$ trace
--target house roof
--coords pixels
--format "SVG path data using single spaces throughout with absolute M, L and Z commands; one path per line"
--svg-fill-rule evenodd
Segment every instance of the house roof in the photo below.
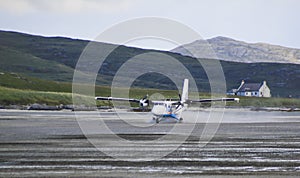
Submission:
M 237 92 L 253 91 L 258 91 L 260 88 L 262 84 L 260 83 L 244 83 L 239 89 Z

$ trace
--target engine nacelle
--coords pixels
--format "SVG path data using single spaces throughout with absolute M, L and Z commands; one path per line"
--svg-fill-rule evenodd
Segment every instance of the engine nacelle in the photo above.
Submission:
M 149 106 L 149 100 L 147 99 L 141 99 L 139 103 L 140 107 L 145 107 Z

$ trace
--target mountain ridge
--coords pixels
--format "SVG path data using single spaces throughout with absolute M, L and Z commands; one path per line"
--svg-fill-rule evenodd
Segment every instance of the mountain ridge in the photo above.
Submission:
M 287 63 L 300 64 L 300 49 L 294 48 L 290 48 L 278 45 L 275 45 L 261 42 L 255 43 L 249 43 L 222 36 L 218 36 L 210 39 L 204 40 L 197 40 L 188 44 L 183 45 L 175 48 L 170 51 L 184 55 L 191 56 L 188 51 L 192 52 L 195 57 L 200 58 L 205 57 L 208 52 L 207 45 L 209 45 L 210 49 L 215 52 L 216 58 L 220 60 L 237 62 L 250 63 L 264 62 L 277 63 Z

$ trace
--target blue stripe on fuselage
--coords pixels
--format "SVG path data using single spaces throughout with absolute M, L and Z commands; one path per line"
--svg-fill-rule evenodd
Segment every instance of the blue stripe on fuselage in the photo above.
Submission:
M 178 120 L 178 119 L 175 114 L 163 114 L 162 118 L 163 117 L 170 117 Z

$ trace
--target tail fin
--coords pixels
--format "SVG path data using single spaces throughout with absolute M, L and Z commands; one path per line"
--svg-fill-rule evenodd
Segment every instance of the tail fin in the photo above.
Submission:
M 181 98 L 181 102 L 185 102 L 188 98 L 188 88 L 189 80 L 188 79 L 184 79 L 183 84 L 182 93 Z

